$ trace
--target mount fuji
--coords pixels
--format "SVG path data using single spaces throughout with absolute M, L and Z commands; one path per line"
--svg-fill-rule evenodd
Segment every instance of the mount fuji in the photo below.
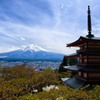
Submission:
M 23 60 L 26 61 L 24 60 L 31 61 L 62 61 L 64 56 L 64 54 L 57 53 L 51 52 L 47 51 L 49 50 L 44 49 L 41 47 L 35 44 L 32 44 L 28 46 L 23 49 L 16 50 L 11 52 L 1 53 L 0 54 L 0 60 L 15 61 L 19 60 Z

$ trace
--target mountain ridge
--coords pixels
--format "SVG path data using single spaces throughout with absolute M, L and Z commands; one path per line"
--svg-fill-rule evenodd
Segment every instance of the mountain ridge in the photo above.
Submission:
M 41 47 L 37 45 L 33 44 L 31 45 L 26 47 L 26 48 L 13 51 L 4 53 L 0 53 L 0 56 L 2 56 L 2 58 L 0 58 L 0 60 L 9 60 L 7 61 L 11 60 L 9 61 L 14 60 L 30 60 L 30 61 L 34 60 L 32 61 L 37 60 L 52 61 L 62 61 L 64 54 L 57 53 L 51 52 L 47 51 L 49 50 L 44 49 Z M 4 55 L 4 59 L 3 57 Z

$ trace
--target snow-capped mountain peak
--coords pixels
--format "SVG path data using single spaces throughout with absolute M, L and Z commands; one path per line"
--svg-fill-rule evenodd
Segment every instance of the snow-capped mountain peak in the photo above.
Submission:
M 4 53 L 0 53 L 0 59 L 5 60 L 12 61 L 16 60 L 15 61 L 19 60 L 18 61 L 22 60 L 25 61 L 37 61 L 35 60 L 40 61 L 52 61 L 50 60 L 55 61 L 62 61 L 64 55 L 62 54 L 51 52 L 48 51 L 37 45 L 33 44 L 26 46 L 23 45 L 23 49 L 19 49 L 11 52 Z
M 31 50 L 29 51 L 34 50 L 35 52 L 38 51 L 46 51 L 48 50 L 44 49 L 41 47 L 35 44 L 31 44 L 27 46 L 22 50 L 25 51 Z

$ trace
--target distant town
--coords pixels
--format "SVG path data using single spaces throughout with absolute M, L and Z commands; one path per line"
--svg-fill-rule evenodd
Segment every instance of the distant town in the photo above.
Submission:
M 33 67 L 33 68 L 37 67 L 36 70 L 38 71 L 42 71 L 48 68 L 49 67 L 53 69 L 53 70 L 57 68 L 59 68 L 59 67 L 61 63 L 62 62 L 58 62 L 44 61 L 0 61 L 0 65 L 3 67 L 12 67 L 18 65 L 26 64 L 26 67 Z

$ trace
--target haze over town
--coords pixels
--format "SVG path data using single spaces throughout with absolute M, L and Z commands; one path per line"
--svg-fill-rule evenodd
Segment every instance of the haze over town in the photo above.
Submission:
M 92 21 L 92 33 L 96 36 L 100 36 L 100 10 L 99 12 L 100 6 L 100 0 L 76 0 L 72 1 L 68 0 L 0 0 L 0 42 L 1 40 L 0 47 L 0 53 L 5 52 L 7 52 L 19 49 L 27 46 L 31 44 L 36 44 L 49 51 L 59 53 L 67 54 L 75 52 L 76 47 L 71 49 L 67 48 L 66 47 L 66 43 L 69 43 L 74 41 L 80 37 L 81 36 L 86 36 L 87 34 L 87 13 L 88 5 L 90 5 Z

